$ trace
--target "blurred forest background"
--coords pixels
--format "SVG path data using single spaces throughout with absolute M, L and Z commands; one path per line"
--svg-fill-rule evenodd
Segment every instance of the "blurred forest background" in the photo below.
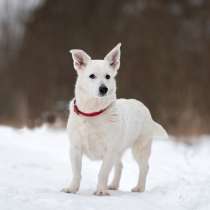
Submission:
M 210 0 L 204 0 L 0 0 L 0 123 L 19 127 L 26 125 L 30 127 L 40 126 L 44 121 L 54 122 L 56 118 L 61 120 L 65 123 L 68 112 L 68 102 L 74 95 L 74 85 L 76 74 L 73 69 L 72 60 L 68 52 L 70 48 L 81 48 L 85 50 L 94 58 L 103 58 L 107 52 L 115 46 L 118 42 L 122 42 L 122 59 L 120 72 L 118 76 L 118 97 L 136 98 L 142 101 L 151 111 L 154 118 L 168 129 L 169 133 L 180 135 L 190 135 L 206 133 L 210 133 Z

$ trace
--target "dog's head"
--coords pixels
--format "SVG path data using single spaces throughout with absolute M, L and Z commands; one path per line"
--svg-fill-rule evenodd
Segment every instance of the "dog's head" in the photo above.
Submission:
M 99 98 L 111 97 L 116 94 L 116 84 L 115 77 L 120 66 L 120 49 L 121 43 L 120 43 L 115 47 L 107 54 L 103 60 L 97 60 L 91 59 L 91 57 L 85 52 L 83 50 L 77 49 L 70 50 L 73 59 L 74 65 L 74 67 L 76 71 L 78 76 L 77 81 L 77 87 L 90 97 Z

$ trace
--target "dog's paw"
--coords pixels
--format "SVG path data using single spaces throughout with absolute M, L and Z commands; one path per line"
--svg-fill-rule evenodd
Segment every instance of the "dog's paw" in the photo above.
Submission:
M 111 184 L 111 185 L 108 186 L 108 189 L 111 190 L 118 190 L 119 186 Z
M 65 187 L 67 188 L 64 188 L 60 191 L 67 193 L 76 193 L 79 189 L 79 187 Z
M 94 192 L 94 195 L 101 196 L 110 196 L 110 192 L 109 194 L 108 190 L 96 190 L 98 191 Z
M 136 186 L 137 187 L 132 188 L 131 191 L 134 192 L 144 192 L 146 190 L 144 188 Z

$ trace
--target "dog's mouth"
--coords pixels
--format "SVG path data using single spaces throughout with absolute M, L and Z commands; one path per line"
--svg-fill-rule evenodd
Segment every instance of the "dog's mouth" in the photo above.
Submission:
M 99 98 L 104 98 L 108 96 L 108 94 L 101 95 L 99 92 L 98 97 Z
M 99 95 L 98 93 L 99 97 L 105 97 L 109 95 L 107 93 L 103 94 L 99 93 Z

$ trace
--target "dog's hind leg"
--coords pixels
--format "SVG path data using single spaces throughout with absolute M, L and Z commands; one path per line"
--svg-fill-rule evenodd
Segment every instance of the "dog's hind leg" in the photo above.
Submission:
M 146 180 L 149 168 L 149 159 L 151 151 L 152 138 L 146 141 L 139 139 L 134 145 L 132 148 L 132 152 L 134 157 L 138 164 L 139 168 L 139 176 L 137 185 L 131 190 L 134 192 L 145 192 Z
M 120 160 L 116 162 L 114 168 L 114 176 L 112 181 L 108 188 L 111 190 L 117 190 L 119 187 L 119 185 L 121 177 L 123 165 L 121 161 L 122 160 Z

